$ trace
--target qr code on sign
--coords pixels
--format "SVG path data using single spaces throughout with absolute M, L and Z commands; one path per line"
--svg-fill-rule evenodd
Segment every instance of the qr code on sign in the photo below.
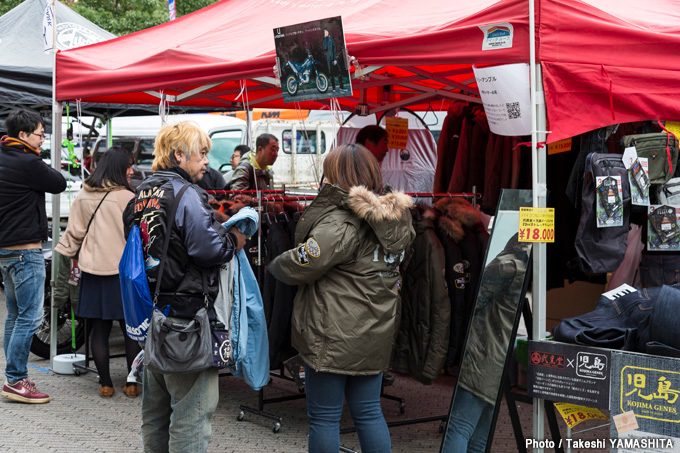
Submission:
M 521 117 L 520 103 L 518 102 L 515 102 L 511 103 L 506 103 L 506 106 L 509 119 L 516 119 Z

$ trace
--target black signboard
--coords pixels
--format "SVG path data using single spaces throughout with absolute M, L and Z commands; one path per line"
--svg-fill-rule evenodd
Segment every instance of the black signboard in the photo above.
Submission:
M 611 352 L 608 350 L 547 341 L 529 341 L 528 378 L 528 396 L 554 401 L 567 402 L 579 405 L 609 410 L 610 371 L 611 367 Z

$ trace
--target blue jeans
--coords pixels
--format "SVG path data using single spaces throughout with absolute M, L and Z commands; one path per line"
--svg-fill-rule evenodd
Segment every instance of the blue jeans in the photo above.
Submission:
M 196 373 L 180 374 L 165 374 L 153 371 L 145 367 L 143 375 L 142 419 L 142 435 L 145 452 L 175 452 L 190 453 L 207 451 L 211 435 L 211 426 L 210 419 L 217 406 L 219 397 L 218 372 L 215 368 Z
M 309 444 L 309 453 L 337 453 L 339 449 L 339 428 L 343 404 L 343 395 L 346 399 L 349 411 L 355 425 L 363 453 L 390 453 L 391 445 L 388 427 L 384 419 L 380 402 L 380 394 L 382 382 L 382 374 L 367 376 L 354 376 L 314 371 L 311 367 L 305 366 L 305 380 L 308 414 L 310 421 Z
M 456 390 L 455 399 L 451 411 L 442 450 L 442 453 L 464 453 L 468 452 L 483 453 L 485 449 L 493 414 L 494 406 L 486 402 L 459 386 Z
M 604 296 L 600 296 L 596 308 L 591 312 L 571 318 L 565 319 L 552 330 L 556 341 L 614 349 L 636 350 L 634 344 L 642 340 L 637 340 L 631 335 L 641 333 L 634 330 L 648 325 L 650 317 L 654 311 L 655 301 L 661 291 L 660 287 L 641 289 L 612 300 Z
M 651 287 L 656 287 L 664 285 L 675 285 L 680 283 L 680 256 L 675 254 L 663 255 L 651 255 L 642 253 L 640 267 L 639 265 L 641 286 L 644 288 Z
M 3 343 L 6 359 L 5 375 L 11 383 L 28 377 L 27 365 L 30 348 L 33 336 L 41 322 L 44 302 L 44 287 L 46 274 L 43 253 L 41 249 L 16 250 L 0 249 L 0 268 L 5 288 L 7 315 L 5 322 L 4 339 Z

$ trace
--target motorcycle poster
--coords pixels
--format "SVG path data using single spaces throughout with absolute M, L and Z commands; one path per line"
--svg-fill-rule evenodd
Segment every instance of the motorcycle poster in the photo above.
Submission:
M 351 96 L 352 90 L 342 19 L 338 16 L 273 29 L 275 44 L 284 103 Z

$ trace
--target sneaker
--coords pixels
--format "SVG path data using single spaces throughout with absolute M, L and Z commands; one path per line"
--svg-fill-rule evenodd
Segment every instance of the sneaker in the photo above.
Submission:
M 6 381 L 3 387 L 2 393 L 2 397 L 19 402 L 33 404 L 41 404 L 50 402 L 50 397 L 46 394 L 39 392 L 36 388 L 35 384 L 27 378 L 20 380 L 13 384 Z

